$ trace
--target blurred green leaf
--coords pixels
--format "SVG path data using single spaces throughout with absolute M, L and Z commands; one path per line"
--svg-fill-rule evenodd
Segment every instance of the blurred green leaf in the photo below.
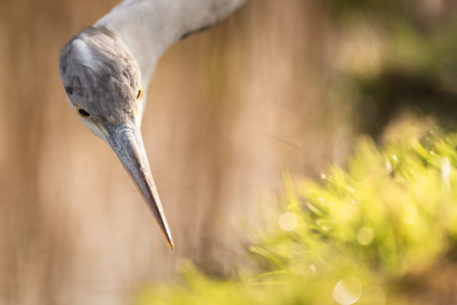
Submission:
M 392 289 L 392 283 L 399 283 L 404 278 L 428 268 L 456 247 L 457 217 L 457 153 L 457 135 L 452 133 L 445 134 L 429 124 L 427 128 L 412 128 L 413 124 L 402 122 L 387 135 L 384 147 L 379 149 L 370 138 L 362 138 L 346 168 L 334 167 L 319 183 L 312 180 L 294 181 L 288 174 L 284 175 L 285 201 L 283 214 L 276 215 L 276 219 L 268 220 L 279 223 L 260 233 L 256 243 L 249 248 L 257 268 L 240 271 L 245 276 L 235 279 L 218 280 L 202 275 L 193 267 L 187 267 L 183 272 L 185 284 L 160 287 L 154 286 L 147 289 L 140 295 L 137 304 L 307 304 L 353 304 L 383 304 L 388 296 L 390 305 L 405 302 L 400 289 Z M 281 226 L 281 217 L 285 217 L 290 220 Z

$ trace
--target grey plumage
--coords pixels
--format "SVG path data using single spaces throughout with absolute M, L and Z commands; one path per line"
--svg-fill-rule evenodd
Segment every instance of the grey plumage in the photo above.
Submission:
M 152 76 L 157 62 L 161 55 L 175 42 L 185 37 L 216 24 L 222 20 L 247 0 L 126 0 L 116 6 L 113 10 L 96 22 L 95 26 L 104 26 L 117 34 L 127 46 L 137 61 L 141 70 L 144 88 L 148 85 Z
M 207 28 L 221 20 L 242 4 L 246 0 L 125 0 L 95 24 L 72 37 L 62 49 L 59 61 L 61 78 L 70 103 L 79 114 L 83 123 L 94 133 L 109 144 L 125 168 L 132 177 L 152 211 L 170 247 L 175 247 L 150 170 L 140 131 L 141 120 L 146 100 L 144 92 L 154 71 L 158 59 L 172 43 L 191 34 Z
M 90 109 L 90 113 L 95 120 L 102 120 L 112 124 L 125 122 L 136 113 L 136 97 L 141 87 L 141 75 L 136 61 L 119 38 L 114 33 L 103 27 L 89 27 L 72 38 L 62 49 L 60 59 L 60 71 L 65 89 L 75 107 L 78 106 L 84 109 Z M 75 41 L 86 46 L 89 58 L 84 58 L 85 55 L 78 54 L 80 47 L 75 46 Z M 90 59 L 90 63 L 85 62 Z

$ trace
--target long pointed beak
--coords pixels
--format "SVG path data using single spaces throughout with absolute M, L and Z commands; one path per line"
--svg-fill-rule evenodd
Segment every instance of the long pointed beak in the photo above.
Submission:
M 107 141 L 114 151 L 125 168 L 129 173 L 142 193 L 143 197 L 153 213 L 168 244 L 170 249 L 174 249 L 174 245 L 173 240 L 158 193 L 151 174 L 148 159 L 144 147 L 140 130 L 133 120 L 124 124 L 113 126 L 103 126 L 108 134 Z

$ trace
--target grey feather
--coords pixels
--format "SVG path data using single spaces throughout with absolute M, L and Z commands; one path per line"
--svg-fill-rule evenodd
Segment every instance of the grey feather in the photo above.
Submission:
M 216 24 L 242 5 L 247 0 L 125 0 L 95 24 L 106 27 L 114 32 L 122 39 L 138 62 L 142 73 L 143 85 L 146 88 L 154 71 L 157 62 L 161 55 L 175 42 L 194 33 L 199 32 Z
M 136 61 L 121 40 L 111 31 L 103 27 L 90 27 L 73 37 L 62 49 L 59 62 L 61 77 L 68 96 L 75 107 L 81 107 L 89 112 L 95 120 L 107 121 L 112 124 L 123 123 L 133 116 L 136 109 L 136 99 L 137 93 L 141 86 L 141 75 Z

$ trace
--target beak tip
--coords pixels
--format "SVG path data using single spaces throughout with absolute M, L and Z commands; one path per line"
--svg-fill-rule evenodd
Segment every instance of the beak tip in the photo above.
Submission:
M 175 248 L 175 244 L 174 246 L 173 240 L 168 240 L 167 242 L 170 249 L 170 250 L 174 250 Z
M 161 230 L 170 250 L 174 250 L 175 248 L 173 238 L 164 215 L 161 212 L 159 217 L 156 216 L 156 219 L 158 222 Z
M 162 232 L 166 240 L 168 246 L 170 250 L 174 250 L 175 248 L 175 247 L 174 243 L 173 238 L 169 230 L 168 229 L 168 225 Z

